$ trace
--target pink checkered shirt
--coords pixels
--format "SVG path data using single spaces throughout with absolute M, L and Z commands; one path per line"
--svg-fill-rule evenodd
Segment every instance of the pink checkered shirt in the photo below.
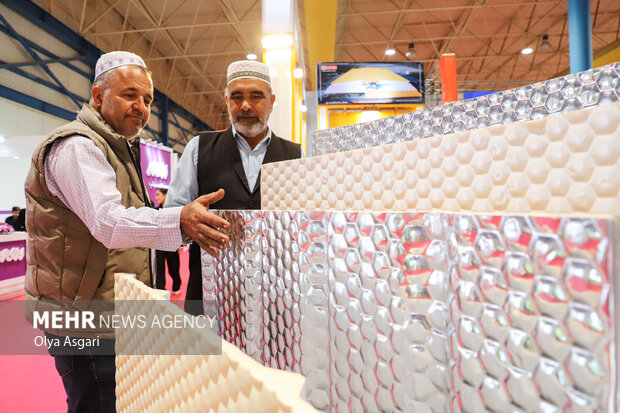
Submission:
M 132 207 L 127 208 L 121 204 L 121 195 L 116 186 L 116 174 L 100 150 L 89 138 L 77 135 L 54 142 L 45 162 L 45 179 L 50 192 L 56 196 L 83 221 L 95 238 L 108 248 L 123 248 L 142 247 L 173 251 L 182 244 L 183 238 L 180 229 L 180 219 L 181 207 L 161 209 L 157 210 L 149 207 L 136 208 Z

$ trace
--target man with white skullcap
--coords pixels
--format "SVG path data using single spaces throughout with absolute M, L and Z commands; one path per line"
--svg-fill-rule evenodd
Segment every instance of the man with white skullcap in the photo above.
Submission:
M 114 300 L 114 273 L 119 272 L 136 274 L 137 279 L 150 286 L 152 282 L 149 248 L 173 251 L 181 245 L 185 236 L 191 238 L 214 255 L 228 242 L 228 237 L 214 228 L 229 228 L 227 221 L 207 211 L 209 205 L 223 198 L 223 191 L 206 195 L 182 208 L 152 209 L 141 177 L 138 157 L 139 141 L 137 136 L 148 122 L 154 91 L 150 72 L 141 58 L 135 54 L 121 51 L 104 54 L 97 62 L 90 103 L 82 107 L 75 120 L 53 131 L 34 152 L 30 170 L 25 183 L 27 207 L 26 222 L 29 237 L 25 289 L 27 298 L 25 311 L 27 319 L 32 323 L 35 314 L 40 317 L 42 311 L 75 311 Z M 67 394 L 68 412 L 115 412 L 115 377 L 114 330 L 97 325 L 95 329 L 81 329 L 69 323 L 63 327 L 44 325 L 44 330 Z M 65 340 L 69 338 L 93 339 L 88 347 L 71 347 L 78 340 Z
M 186 205 L 200 195 L 211 192 L 216 188 L 223 188 L 227 193 L 222 199 L 210 206 L 215 209 L 260 209 L 260 165 L 268 163 L 300 158 L 301 154 L 300 145 L 276 136 L 267 124 L 275 99 L 271 86 L 270 72 L 268 66 L 259 62 L 246 60 L 230 63 L 227 72 L 227 85 L 225 96 L 231 126 L 225 130 L 200 133 L 188 143 L 179 162 L 168 192 L 165 207 Z M 190 274 L 186 296 L 185 310 L 193 314 L 202 314 L 202 282 L 200 250 L 194 243 L 190 249 Z

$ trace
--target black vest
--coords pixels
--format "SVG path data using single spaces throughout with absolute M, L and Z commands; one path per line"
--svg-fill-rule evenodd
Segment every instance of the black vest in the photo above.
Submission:
M 260 186 L 260 172 L 254 188 L 249 188 L 238 147 L 232 132 L 232 128 L 223 131 L 203 132 L 199 134 L 199 146 L 197 166 L 197 175 L 199 196 L 217 191 L 220 187 L 226 191 L 223 199 L 211 205 L 210 209 L 261 209 Z M 263 164 L 293 159 L 297 159 L 301 157 L 300 145 L 278 137 L 273 134 L 263 160 Z
M 238 147 L 233 136 L 231 128 L 223 131 L 205 132 L 199 134 L 199 147 L 197 165 L 197 176 L 199 191 L 199 196 L 213 192 L 221 188 L 225 189 L 225 195 L 223 199 L 211 205 L 209 209 L 260 209 L 261 205 L 260 190 L 260 173 L 254 188 L 249 188 Z M 203 314 L 202 301 L 202 274 L 200 254 L 200 248 L 194 242 L 190 248 L 189 264 L 190 274 L 186 292 L 185 311 L 191 314 L 198 315 Z M 297 159 L 301 157 L 300 145 L 277 137 L 273 133 L 262 164 L 293 159 Z

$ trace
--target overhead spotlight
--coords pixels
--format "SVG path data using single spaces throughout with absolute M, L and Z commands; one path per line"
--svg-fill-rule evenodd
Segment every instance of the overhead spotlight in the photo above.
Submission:
M 549 41 L 549 37 L 548 34 L 544 33 L 542 37 L 542 40 L 538 48 L 539 50 L 543 51 L 547 51 L 552 49 L 553 48 Z
M 524 55 L 528 55 L 534 52 L 533 48 L 528 46 L 528 47 L 523 48 L 521 52 Z
M 257 55 L 253 53 L 249 53 L 246 55 L 246 59 L 251 60 L 255 60 L 257 59 Z
M 282 49 L 294 46 L 293 45 L 293 37 L 289 34 L 271 34 L 265 35 L 262 39 L 262 44 L 265 49 Z
M 387 48 L 389 49 L 386 49 L 384 53 L 386 54 L 384 55 L 390 56 L 395 55 L 396 51 L 396 50 L 392 48 Z
M 408 44 L 408 50 L 406 53 L 406 57 L 409 59 L 413 59 L 417 57 L 418 56 L 417 53 L 414 48 L 414 44 L 413 42 Z

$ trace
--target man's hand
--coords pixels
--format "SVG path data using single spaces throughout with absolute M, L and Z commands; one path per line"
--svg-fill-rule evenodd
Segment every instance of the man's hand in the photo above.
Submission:
M 181 227 L 181 231 L 190 238 L 211 255 L 217 258 L 220 255 L 218 249 L 225 249 L 229 241 L 229 237 L 216 228 L 230 229 L 230 225 L 226 220 L 208 211 L 209 206 L 223 198 L 224 194 L 224 190 L 220 189 L 216 192 L 204 195 L 184 207 L 181 211 L 180 221 Z

